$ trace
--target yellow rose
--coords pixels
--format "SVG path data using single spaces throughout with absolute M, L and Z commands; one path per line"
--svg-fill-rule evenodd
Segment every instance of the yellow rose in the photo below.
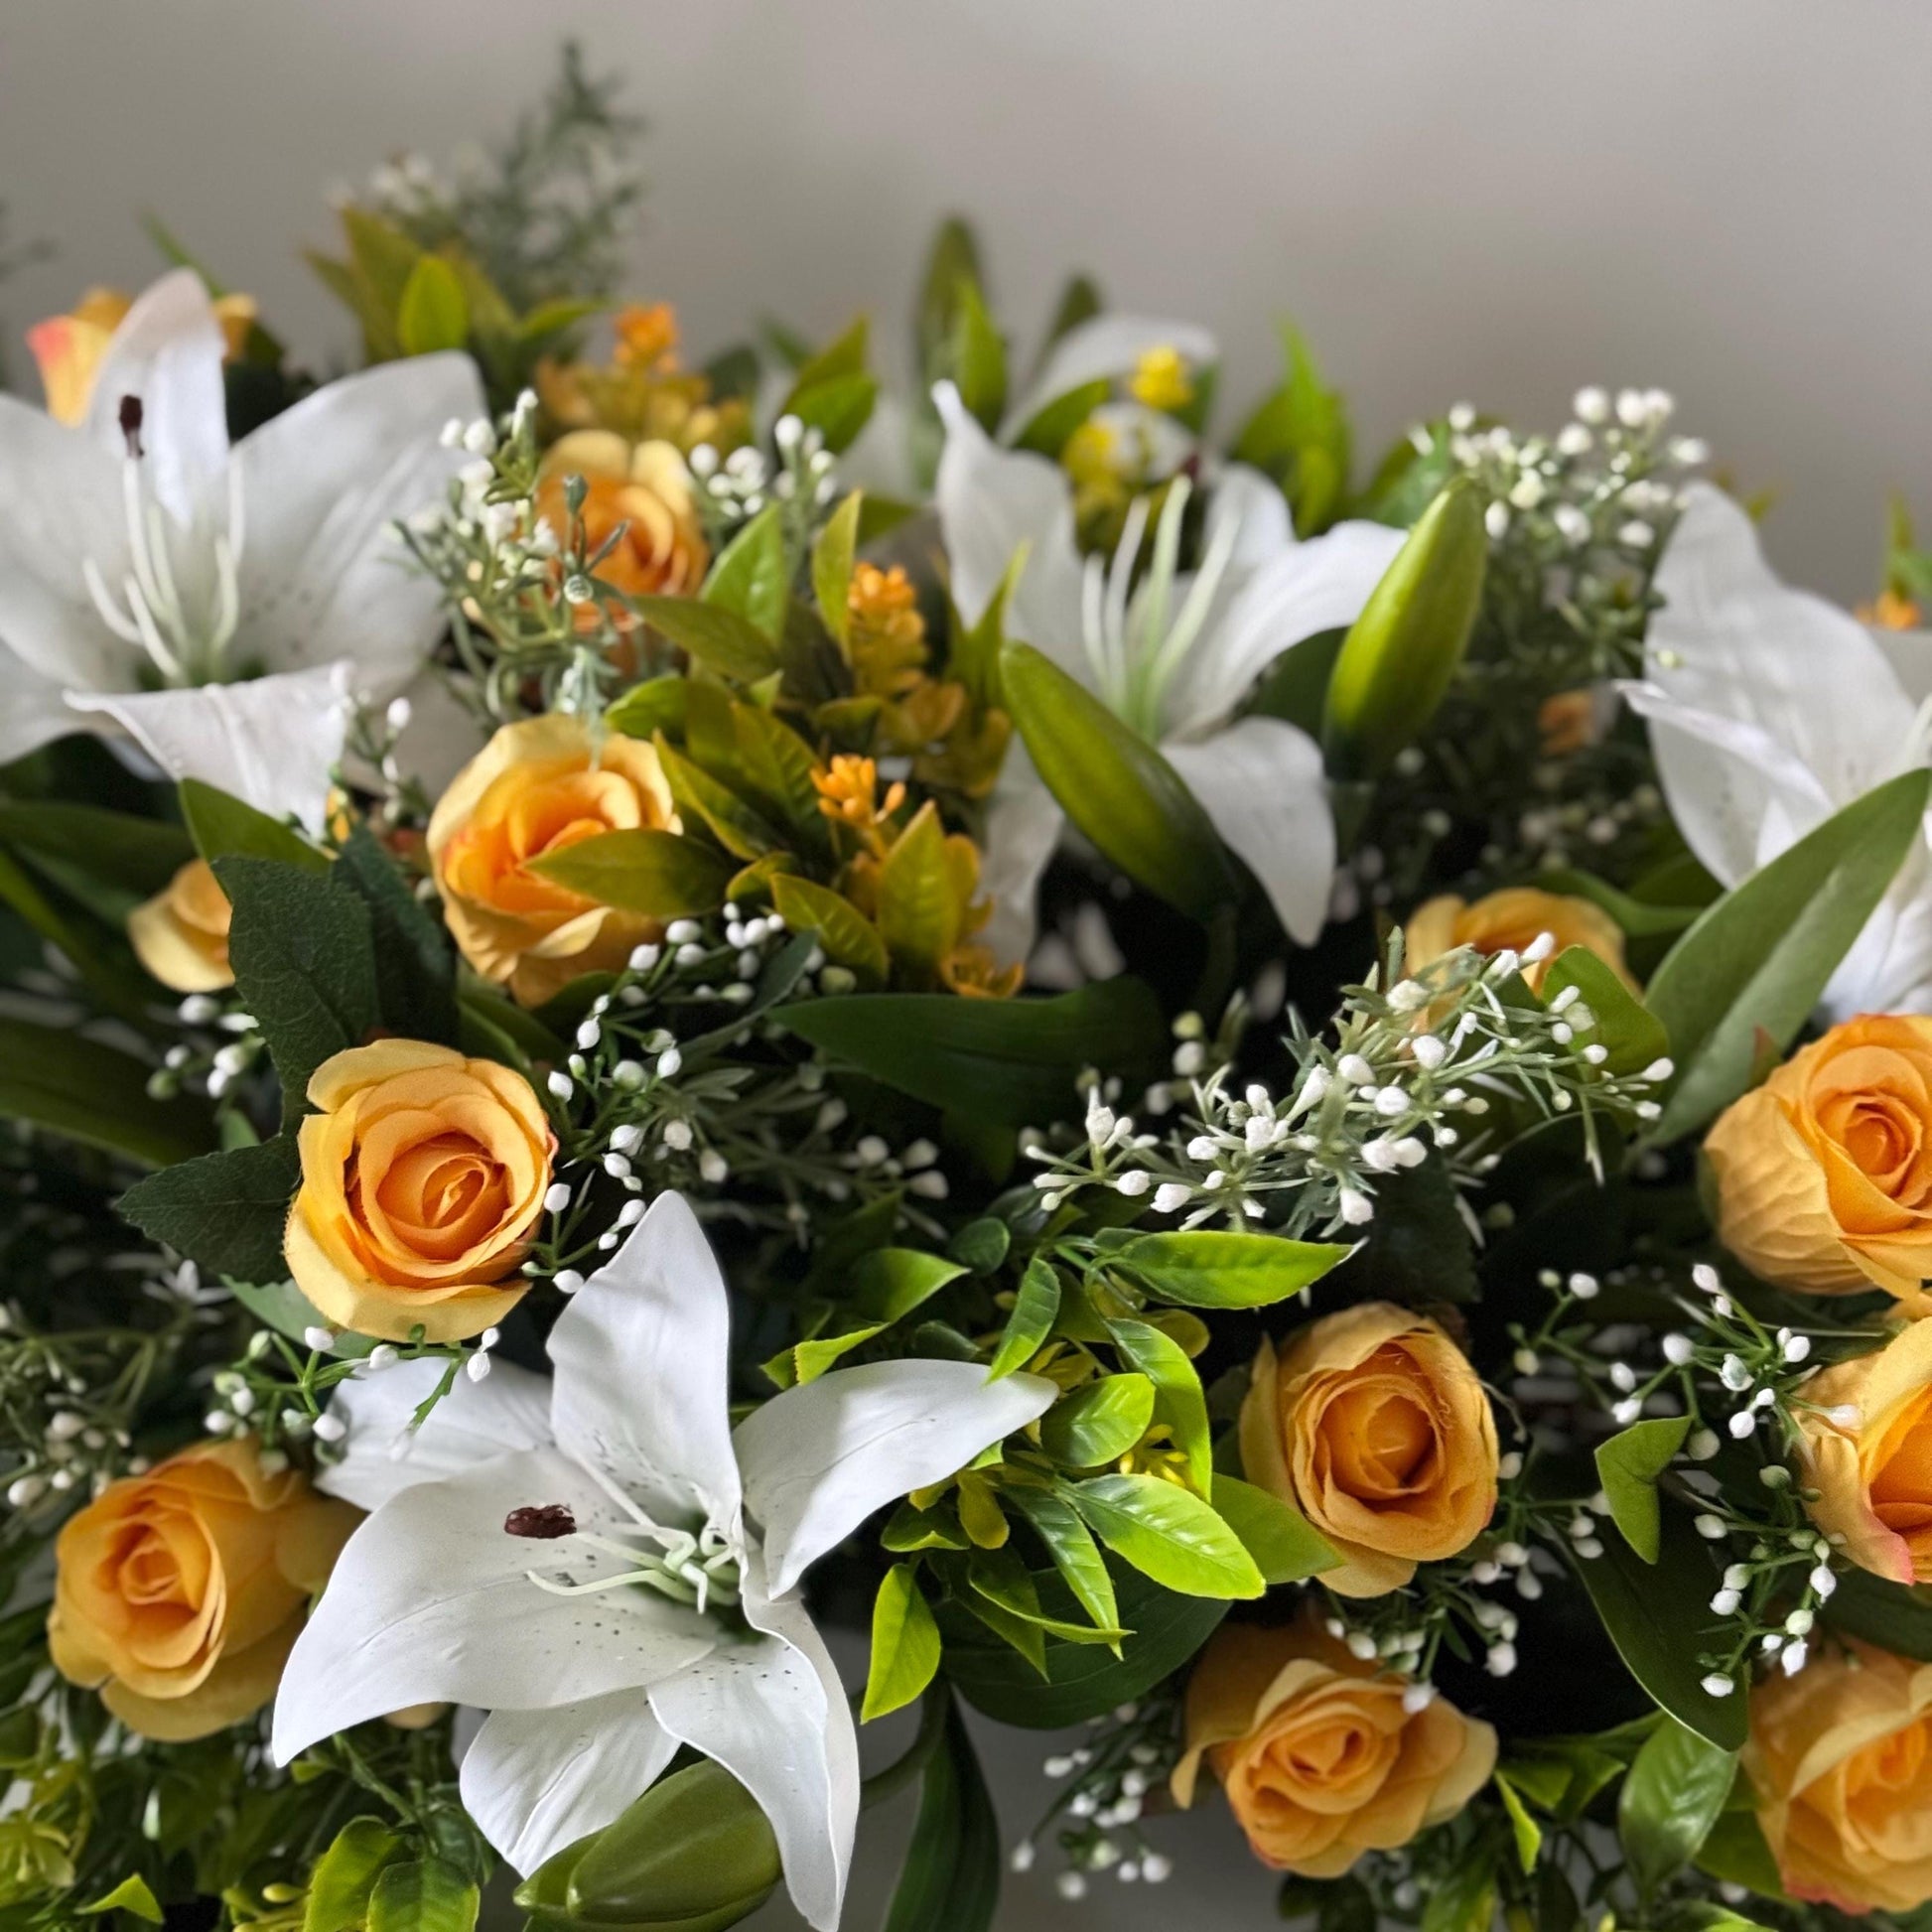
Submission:
M 610 830 L 680 828 L 655 750 L 644 742 L 612 733 L 594 762 L 589 733 L 577 718 L 551 715 L 502 728 L 452 783 L 432 814 L 427 840 L 430 862 L 452 934 L 467 960 L 483 977 L 507 984 L 517 1001 L 538 1006 L 583 973 L 621 969 L 637 943 L 659 937 L 659 923 L 595 901 L 529 871 L 529 862 Z
M 1451 895 L 1429 899 L 1412 914 L 1404 929 L 1405 966 L 1412 972 L 1457 947 L 1467 946 L 1486 956 L 1512 949 L 1520 954 L 1546 932 L 1557 940 L 1551 959 L 1572 946 L 1582 946 L 1601 959 L 1635 990 L 1625 963 L 1622 931 L 1608 914 L 1588 899 L 1524 887 L 1496 891 L 1471 903 Z M 1550 960 L 1524 968 L 1523 977 L 1533 990 L 1539 987 Z
M 1408 1681 L 1352 1656 L 1306 1615 L 1285 1629 L 1225 1625 L 1206 1647 L 1189 1680 L 1185 1700 L 1185 1750 L 1171 1779 L 1176 1804 L 1190 1806 L 1203 1755 L 1223 1786 L 1230 1808 L 1259 1860 L 1276 1868 L 1322 1880 L 1341 1876 L 1367 1852 L 1395 1850 L 1459 1811 L 1491 1776 L 1498 1747 L 1492 1726 L 1464 1716 L 1439 1697 L 1414 1713 L 1403 1704 Z
M 664 440 L 649 440 L 634 444 L 613 431 L 590 429 L 565 434 L 544 454 L 536 510 L 561 544 L 568 540 L 570 518 L 565 497 L 566 479 L 582 476 L 587 491 L 581 510 L 588 552 L 594 552 L 621 526 L 623 535 L 596 567 L 596 576 L 627 595 L 693 595 L 702 583 L 709 560 L 690 473 L 677 446 Z
M 1932 1668 L 1858 1643 L 1847 1651 L 1824 1649 L 1792 1678 L 1774 1670 L 1755 1688 L 1749 1704 L 1749 1736 L 1740 1759 L 1756 1798 L 1758 1820 L 1788 1894 L 1857 1915 L 1870 1910 L 1911 1911 L 1932 1896 Z
M 26 340 L 40 369 L 49 413 L 58 421 L 71 426 L 80 424 L 87 414 L 97 371 L 116 330 L 132 306 L 132 298 L 119 289 L 90 288 L 69 314 L 45 320 L 26 332 Z M 222 331 L 226 355 L 231 361 L 240 354 L 258 315 L 256 302 L 246 295 L 226 295 L 209 304 Z
M 198 1444 L 144 1474 L 117 1481 L 67 1523 L 58 1538 L 56 1597 L 49 1621 L 50 1656 L 61 1673 L 75 1684 L 99 1688 L 106 1708 L 134 1731 L 166 1742 L 198 1738 L 241 1721 L 272 1699 L 310 1597 L 320 1590 L 359 1515 L 350 1505 L 316 1494 L 299 1472 L 265 1473 L 250 1440 Z
M 162 892 L 135 908 L 127 917 L 128 937 L 143 967 L 166 988 L 184 994 L 214 991 L 234 984 L 227 947 L 232 910 L 207 862 L 198 857 L 183 865 Z
M 391 1340 L 407 1340 L 418 1324 L 433 1343 L 465 1339 L 501 1320 L 528 1287 L 518 1272 L 550 1182 L 554 1139 L 530 1082 L 508 1067 L 418 1040 L 385 1039 L 332 1056 L 311 1077 L 307 1096 L 319 1111 L 303 1119 L 298 1134 L 302 1177 L 285 1232 L 285 1255 L 295 1283 L 327 1319 L 343 1328 Z
M 1262 1341 L 1240 1416 L 1239 1438 L 1246 1477 L 1299 1509 L 1344 1558 L 1343 1566 L 1322 1573 L 1322 1583 L 1341 1595 L 1373 1596 L 1408 1584 L 1419 1562 L 1455 1556 L 1480 1534 L 1495 1510 L 1499 1452 L 1488 1397 L 1466 1357 L 1437 1322 L 1389 1304 L 1376 1302 L 1341 1311 L 1301 1328 L 1278 1355 L 1272 1341 Z
M 1720 1239 L 1753 1274 L 1780 1288 L 1826 1294 L 1883 1288 L 1916 1316 L 1932 1311 L 1922 1286 L 1932 1271 L 1932 1018 L 1863 1016 L 1831 1029 L 1723 1113 L 1704 1144 L 1718 1197 Z
M 1797 1418 L 1806 1446 L 1809 1483 L 1818 1495 L 1808 1506 L 1814 1522 L 1855 1562 L 1877 1575 L 1905 1584 L 1932 1582 L 1932 1322 L 1914 1322 L 1877 1350 L 1820 1371 L 1805 1382 Z

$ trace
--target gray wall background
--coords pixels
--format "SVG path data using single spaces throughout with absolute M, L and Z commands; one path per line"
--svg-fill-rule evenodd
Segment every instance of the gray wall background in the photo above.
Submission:
M 96 280 L 141 284 L 155 267 L 134 212 L 155 208 L 307 353 L 347 351 L 349 332 L 294 251 L 333 238 L 325 191 L 405 146 L 437 156 L 504 125 L 548 75 L 559 36 L 579 35 L 599 66 L 623 67 L 649 119 L 650 202 L 635 246 L 635 292 L 676 301 L 694 349 L 719 345 L 767 313 L 821 336 L 867 307 L 896 353 L 923 243 L 940 212 L 963 208 L 981 224 L 1004 317 L 1034 331 L 1069 267 L 1094 271 L 1116 305 L 1203 320 L 1225 344 L 1224 399 L 1242 405 L 1274 378 L 1274 320 L 1292 311 L 1352 396 L 1365 447 L 1456 399 L 1553 428 L 1580 382 L 1664 384 L 1742 483 L 1779 492 L 1767 539 L 1786 573 L 1850 600 L 1874 588 L 1886 492 L 1903 487 L 1932 527 L 1932 7 L 1915 0 L 6 0 L 0 11 L 0 186 L 18 237 L 46 236 L 61 252 L 0 289 L 13 366 L 21 329 Z M 1271 1923 L 1271 1888 L 1215 1808 L 1163 1836 L 1180 1868 L 1161 1893 L 1100 1880 L 1084 1906 L 1061 1906 L 1042 1875 L 1009 1885 L 1004 1927 Z M 989 1769 L 1012 1832 L 1039 1807 L 1041 1738 L 989 1739 Z M 865 1837 L 851 1924 L 876 1924 L 902 1805 Z

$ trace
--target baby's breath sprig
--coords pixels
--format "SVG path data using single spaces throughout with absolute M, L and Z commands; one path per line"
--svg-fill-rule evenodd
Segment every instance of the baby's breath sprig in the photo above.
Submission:
M 1090 1722 L 1088 1738 L 1074 1747 L 1048 1755 L 1041 1766 L 1046 1776 L 1062 1785 L 1031 1834 L 1012 1849 L 1008 1863 L 1017 1873 L 1034 1869 L 1039 1841 L 1051 1832 L 1065 1863 L 1054 1882 L 1060 1895 L 1070 1900 L 1086 1896 L 1092 1878 L 1110 1873 L 1119 1882 L 1163 1883 L 1173 1872 L 1172 1859 L 1150 1846 L 1141 1825 L 1149 1794 L 1161 1791 L 1180 1754 L 1180 1707 L 1177 1689 L 1170 1684 Z
M 1361 1227 L 1373 1220 L 1379 1178 L 1438 1157 L 1462 1186 L 1488 1173 L 1498 1157 L 1488 1117 L 1506 1103 L 1543 1120 L 1574 1112 L 1584 1123 L 1592 1160 L 1598 1120 L 1655 1117 L 1650 1091 L 1672 1073 L 1667 1059 L 1628 1075 L 1608 1070 L 1608 1048 L 1591 1038 L 1597 1018 L 1569 988 L 1547 1006 L 1516 994 L 1520 969 L 1548 960 L 1556 942 L 1545 934 L 1521 955 L 1458 949 L 1403 977 L 1399 934 L 1383 969 L 1345 993 L 1330 1042 L 1298 1030 L 1287 1042 L 1300 1068 L 1290 1091 L 1279 1097 L 1257 1082 L 1233 1095 L 1224 1069 L 1192 1084 L 1193 1107 L 1178 1129 L 1152 1135 L 1095 1096 L 1090 1102 L 1084 1147 L 1059 1153 L 1035 1140 L 1026 1151 L 1044 1167 L 1034 1182 L 1050 1206 L 1097 1185 L 1133 1197 L 1151 1194 L 1154 1212 L 1179 1215 L 1187 1228 L 1214 1222 L 1265 1221 L 1291 1235 Z
M 723 456 L 711 444 L 700 444 L 690 453 L 689 466 L 698 483 L 698 503 L 709 543 L 718 549 L 772 500 L 785 505 L 782 520 L 787 556 L 804 556 L 822 514 L 839 496 L 836 463 L 819 430 L 805 425 L 797 415 L 783 414 L 772 427 L 772 456 L 750 444 Z

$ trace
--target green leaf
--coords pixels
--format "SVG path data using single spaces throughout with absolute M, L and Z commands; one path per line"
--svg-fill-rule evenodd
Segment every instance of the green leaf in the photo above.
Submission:
M 927 259 L 914 318 L 914 367 L 922 379 L 922 392 L 947 371 L 944 360 L 953 340 L 961 283 L 982 284 L 982 273 L 977 242 L 969 225 L 957 216 L 945 219 L 935 233 Z
M 1043 1679 L 1004 1645 L 956 1641 L 949 1630 L 945 1659 L 948 1678 L 967 1701 L 997 1723 L 1028 1728 L 1059 1728 L 1086 1722 L 1137 1698 L 1173 1673 L 1200 1649 L 1227 1611 L 1225 1599 L 1187 1595 L 1161 1588 L 1136 1572 L 1109 1566 L 1118 1601 L 1117 1625 L 1131 1630 L 1117 1657 L 1100 1645 L 1047 1644 Z M 1050 1610 L 1059 1602 L 1071 1616 L 1077 1600 L 1055 1575 L 1041 1582 L 1041 1600 Z M 1019 1484 L 1006 1492 L 1024 1512 Z
M 1005 1495 L 1035 1532 L 1067 1588 L 1098 1629 L 1120 1628 L 1118 1597 L 1106 1562 L 1093 1538 L 1062 1489 L 1048 1490 L 1015 1482 L 1006 1488 Z
M 859 522 L 864 502 L 864 492 L 856 489 L 847 494 L 822 529 L 814 545 L 811 560 L 811 575 L 816 606 L 827 629 L 843 649 L 848 642 L 850 617 L 849 594 L 857 554 Z
M 658 758 L 684 824 L 699 820 L 728 852 L 745 861 L 756 861 L 781 844 L 780 836 L 750 802 L 677 751 L 659 731 L 653 739 Z
M 1739 1884 L 1762 1898 L 1783 1898 L 1781 1875 L 1752 1808 L 1743 1806 L 1725 1811 L 1709 1831 L 1695 1860 L 1699 1869 L 1724 1882 Z M 1747 1788 L 1747 1781 L 1740 1780 L 1740 1786 Z
M 1354 1252 L 1351 1245 L 1294 1241 L 1271 1234 L 1202 1231 L 1131 1234 L 1102 1242 L 1107 1263 L 1131 1270 L 1161 1300 L 1185 1307 L 1207 1309 L 1251 1309 L 1274 1305 L 1307 1289 Z
M 656 829 L 628 829 L 596 835 L 531 862 L 534 872 L 602 903 L 663 919 L 702 914 L 721 906 L 736 867 L 693 839 Z
M 702 599 L 706 606 L 727 611 L 746 621 L 774 647 L 783 629 L 789 595 L 789 572 L 781 515 L 784 506 L 775 500 L 744 524 L 714 563 L 703 586 Z
M 803 1002 L 776 1009 L 772 1018 L 845 1063 L 912 1097 L 971 1118 L 1022 1127 L 1071 1118 L 1078 1110 L 1077 1078 L 1084 1068 L 1102 1063 L 1130 1084 L 1136 1077 L 1157 1077 L 1166 1057 L 1166 1031 L 1152 994 L 1143 982 L 1123 976 L 1050 999 L 969 1000 L 943 994 L 893 994 Z
M 371 917 L 379 1010 L 383 1024 L 400 1036 L 455 1045 L 458 1026 L 454 954 L 442 927 L 410 890 L 390 858 L 364 825 L 358 825 L 342 848 L 332 880 L 351 888 L 362 899 Z
M 735 750 L 741 766 L 759 801 L 786 829 L 801 850 L 827 858 L 831 852 L 828 828 L 814 780 L 817 769 L 809 746 L 788 725 L 758 705 L 734 703 L 730 712 Z
M 0 1016 L 0 1114 L 160 1169 L 203 1153 L 215 1145 L 213 1121 L 206 1105 L 191 1096 L 157 1100 L 146 1091 L 153 1067 L 118 1049 L 66 1029 L 59 1031 Z
M 1260 1597 L 1266 1587 L 1262 1575 L 1237 1536 L 1209 1505 L 1189 1491 L 1154 1476 L 1113 1474 L 1070 1485 L 1067 1493 L 1096 1535 L 1121 1558 L 1164 1587 L 1184 1593 L 1233 1598 Z
M 1737 1770 L 1735 1752 L 1721 1748 L 1667 1716 L 1638 1751 L 1619 1793 L 1618 1832 L 1631 1870 L 1645 1898 L 1695 1857 L 1725 1804 Z
M 1479 1839 L 1436 1884 L 1424 1907 L 1421 1923 L 1422 1932 L 1491 1932 L 1495 1917 L 1496 1869 L 1485 1846 Z
M 147 897 L 164 889 L 180 867 L 195 856 L 194 843 L 182 826 L 91 806 L 55 801 L 0 802 L 0 841 L 28 855 L 63 862 L 93 878 Z
M 1569 986 L 1578 987 L 1578 1002 L 1589 1012 L 1594 1023 L 1579 1040 L 1603 1047 L 1608 1055 L 1602 1063 L 1603 1071 L 1617 1076 L 1636 1074 L 1666 1056 L 1670 1042 L 1665 1028 L 1605 961 L 1583 946 L 1571 946 L 1553 960 L 1539 994 L 1546 1007 L 1552 1005 Z
M 1681 1448 L 1691 1428 L 1688 1416 L 1639 1421 L 1597 1447 L 1593 1455 L 1612 1519 L 1632 1549 L 1648 1564 L 1658 1562 L 1661 1531 L 1661 1512 L 1656 1482 Z
M 1298 1582 L 1337 1566 L 1343 1559 L 1300 1513 L 1265 1489 L 1222 1473 L 1214 1474 L 1211 1499 L 1215 1510 L 1241 1540 L 1269 1587 Z
M 1282 384 L 1261 404 L 1240 433 L 1231 452 L 1232 460 L 1249 464 L 1275 479 L 1290 497 L 1297 534 L 1306 537 L 1320 533 L 1332 520 L 1347 480 L 1352 443 L 1342 396 L 1324 386 L 1317 363 L 1303 334 L 1289 323 L 1282 330 L 1288 371 Z
M 310 1329 L 334 1327 L 291 1280 L 259 1282 L 235 1277 L 232 1284 L 236 1299 L 261 1322 L 295 1341 L 306 1342 Z M 358 1359 L 370 1353 L 377 1343 L 375 1338 L 341 1329 L 326 1352 L 341 1359 Z
M 812 882 L 781 873 L 771 881 L 773 905 L 792 930 L 813 932 L 829 959 L 853 971 L 868 990 L 885 985 L 890 969 L 890 957 L 877 927 L 842 896 Z
M 1001 675 L 1007 706 L 1042 780 L 1076 826 L 1121 870 L 1188 916 L 1203 923 L 1234 904 L 1236 880 L 1211 821 L 1162 753 L 1030 643 L 1012 642 L 1001 653 Z
M 262 858 L 231 856 L 214 861 L 216 876 L 232 906 L 229 953 L 238 993 L 258 1023 L 283 1088 L 283 1121 L 292 1123 L 307 1107 L 307 1084 L 317 1067 L 337 1052 L 362 1044 L 381 1024 L 372 920 L 367 904 L 351 890 L 323 875 Z
M 288 1276 L 283 1254 L 283 1232 L 301 1169 L 294 1137 L 285 1133 L 266 1143 L 208 1154 L 168 1167 L 136 1183 L 116 1203 L 117 1212 L 134 1226 L 192 1260 L 208 1276 L 258 1283 L 280 1282 Z
M 1006 402 L 1008 381 L 1006 345 L 988 312 L 976 278 L 959 282 L 950 355 L 951 373 L 965 409 L 990 432 L 996 430 Z
M 415 263 L 404 286 L 396 320 L 397 337 L 405 355 L 415 356 L 464 347 L 469 335 L 469 312 L 463 286 L 448 262 L 427 253 Z
M 1076 386 L 1044 404 L 1021 429 L 1013 442 L 1013 448 L 1038 454 L 1057 462 L 1070 437 L 1109 397 L 1112 385 L 1106 377 L 1100 377 Z
M 683 597 L 654 595 L 634 597 L 633 604 L 643 619 L 698 664 L 743 684 L 755 684 L 781 668 L 777 648 L 772 639 L 748 619 L 723 606 Z
M 861 315 L 837 338 L 803 363 L 796 371 L 792 388 L 781 406 L 780 413 L 793 412 L 801 395 L 814 385 L 834 378 L 864 373 L 867 363 L 869 344 L 869 321 Z
M 1632 1676 L 1664 1711 L 1723 1750 L 1736 1750 L 1745 1740 L 1745 1698 L 1740 1694 L 1715 1699 L 1701 1686 L 1706 1670 L 1697 1659 L 1716 1623 L 1708 1606 L 1718 1580 L 1706 1547 L 1681 1508 L 1664 1508 L 1658 1563 L 1649 1566 L 1620 1537 L 1602 1539 L 1602 1556 L 1577 1559 L 1578 1569 L 1604 1628 Z
M 959 1711 L 948 1696 L 943 1732 L 923 1774 L 920 1805 L 902 1865 L 882 1932 L 989 1932 L 997 1908 L 1001 1875 L 999 1829 L 988 1790 Z
M 377 1877 L 369 1899 L 367 1932 L 471 1932 L 477 1921 L 480 1904 L 480 1889 L 454 1863 L 439 1858 L 389 1863 Z
M 873 413 L 879 391 L 878 379 L 867 373 L 856 372 L 809 384 L 798 392 L 790 410 L 807 430 L 817 430 L 827 450 L 836 456 L 855 442 Z
M 1861 1568 L 1847 1568 L 1839 1573 L 1839 1587 L 1820 1607 L 1822 1618 L 1836 1630 L 1918 1662 L 1932 1662 L 1932 1589 L 1881 1579 Z
M 995 1550 L 974 1549 L 967 1567 L 969 1587 L 981 1598 L 1003 1610 L 1009 1616 L 1047 1635 L 1076 1644 L 1103 1644 L 1116 1650 L 1129 1633 L 1123 1629 L 1055 1617 L 1041 1609 L 1034 1578 L 1024 1561 L 1010 1544 Z M 1044 1655 L 1042 1646 L 1037 1662 L 1043 1676 Z
M 1646 1001 L 1669 1035 L 1678 1075 L 1649 1138 L 1663 1144 L 1700 1127 L 1747 1089 L 1761 1033 L 1782 1052 L 1812 1014 L 1832 974 L 1878 904 L 1920 834 L 1932 773 L 1918 768 L 1880 785 L 1844 809 L 1710 906 L 1676 944 L 1650 981 Z
M 861 1717 L 867 1723 L 911 1703 L 924 1693 L 937 1671 L 941 1653 L 940 1633 L 918 1585 L 918 1566 L 904 1561 L 893 1567 L 879 1586 L 872 1616 L 870 1668 Z
M 330 859 L 290 827 L 234 797 L 197 779 L 185 778 L 179 784 L 179 798 L 188 830 L 200 855 L 208 862 L 231 856 L 277 861 L 319 873 L 328 870 Z
M 935 802 L 928 800 L 893 845 L 880 867 L 878 883 L 878 929 L 891 959 L 927 982 L 934 980 L 959 938 L 959 913 L 945 837 Z
M 1696 920 L 1700 907 L 1695 904 L 1657 904 L 1629 895 L 1592 874 L 1561 867 L 1544 873 L 1533 882 L 1537 889 L 1554 894 L 1585 898 L 1608 913 L 1627 937 L 1638 939 L 1670 936 L 1681 932 Z
M 848 1293 L 852 1307 L 858 1313 L 885 1323 L 895 1322 L 913 1311 L 942 1288 L 967 1273 L 963 1264 L 918 1250 L 881 1246 L 861 1256 L 852 1271 Z
M 1495 1774 L 1494 1781 L 1509 1819 L 1521 1869 L 1526 1873 L 1533 1871 L 1540 1854 L 1543 1838 L 1542 1829 L 1527 1808 L 1522 1797 L 1500 1769 Z
M 89 1916 L 114 1911 L 125 1911 L 138 1918 L 156 1925 L 164 1924 L 165 1914 L 145 1878 L 137 1872 L 127 1877 L 99 1899 L 79 1907 L 80 1914 Z
M 1029 1262 L 1016 1297 L 1014 1308 L 988 1373 L 988 1381 L 1000 1380 L 1025 1365 L 1044 1343 L 1051 1332 L 1061 1303 L 1058 1274 L 1044 1258 L 1036 1256 Z
M 1462 658 L 1481 603 L 1488 548 L 1479 489 L 1464 478 L 1443 490 L 1422 514 L 1349 630 L 1327 687 L 1322 736 L 1330 773 L 1346 780 L 1376 776 L 1404 749 L 1414 743 L 1435 714 Z
M 1102 1376 L 1058 1400 L 1040 1421 L 1040 1445 L 1051 1457 L 1072 1468 L 1092 1468 L 1115 1460 L 1139 1443 L 1152 1421 L 1155 1404 L 1155 1387 L 1145 1375 L 1133 1373 Z
M 1212 1486 L 1212 1450 L 1205 1395 L 1192 1360 L 1176 1340 L 1150 1322 L 1126 1318 L 1108 1320 L 1107 1331 L 1126 1360 L 1153 1382 L 1157 1393 L 1155 1420 L 1167 1426 L 1175 1447 L 1188 1458 L 1188 1486 L 1205 1500 Z
M 303 1932 L 359 1932 L 367 1920 L 370 1895 L 378 1874 L 400 1849 L 400 1838 L 372 1816 L 352 1819 L 337 1835 L 312 1868 L 304 1909 Z
M 383 313 L 392 318 L 397 316 L 410 275 L 424 251 L 398 227 L 360 207 L 350 206 L 343 208 L 341 216 L 354 268 L 378 301 Z

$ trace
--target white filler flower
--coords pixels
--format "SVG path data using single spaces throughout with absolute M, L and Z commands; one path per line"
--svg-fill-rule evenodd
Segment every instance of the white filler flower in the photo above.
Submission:
M 860 1803 L 857 1740 L 845 1691 L 795 1588 L 804 1571 L 883 1505 L 952 1472 L 1050 1405 L 1052 1385 L 1022 1374 L 989 1384 L 980 1364 L 909 1359 L 843 1369 L 776 1396 L 731 1431 L 727 1403 L 728 1299 L 724 1280 L 689 1204 L 667 1192 L 564 1310 L 551 1335 L 552 1382 L 503 1364 L 483 1383 L 461 1382 L 412 1436 L 409 1416 L 441 1374 L 437 1361 L 403 1363 L 341 1390 L 335 1405 L 349 1421 L 345 1459 L 324 1474 L 321 1486 L 373 1512 L 350 1539 L 285 1669 L 274 1716 L 273 1752 L 279 1764 L 337 1730 L 407 1706 L 447 1701 L 489 1712 L 460 1769 L 464 1801 L 479 1827 L 519 1872 L 614 1819 L 663 1771 L 681 1742 L 724 1765 L 770 1818 L 793 1902 L 823 1932 L 837 1924 Z

